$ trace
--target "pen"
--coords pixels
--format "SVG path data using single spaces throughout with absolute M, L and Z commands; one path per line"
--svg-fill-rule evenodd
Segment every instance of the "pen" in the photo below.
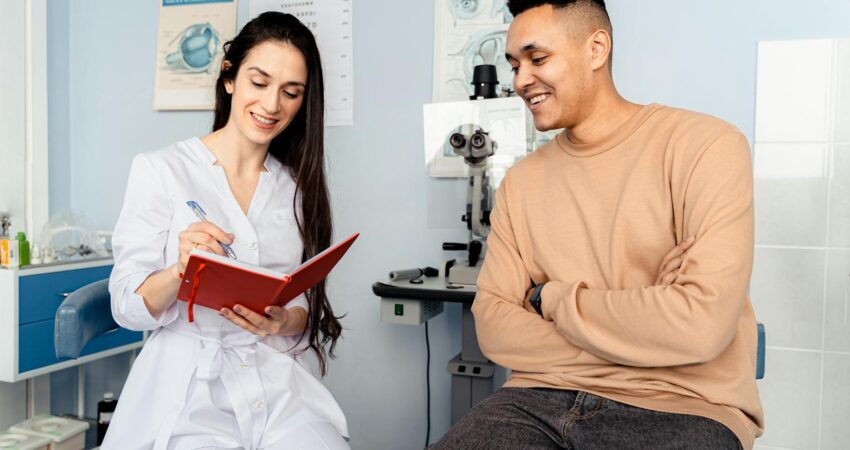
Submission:
M 194 201 L 187 201 L 186 203 L 193 211 L 200 220 L 204 222 L 208 222 L 206 215 L 204 211 L 198 203 Z M 227 255 L 229 257 L 233 259 L 238 259 L 230 246 L 220 241 L 218 241 L 220 245 Z

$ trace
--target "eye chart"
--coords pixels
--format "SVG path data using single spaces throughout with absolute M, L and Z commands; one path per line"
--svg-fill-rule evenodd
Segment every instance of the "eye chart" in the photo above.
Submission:
M 278 11 L 291 14 L 300 20 L 312 31 L 316 38 L 321 55 L 324 71 L 326 112 L 325 125 L 330 126 L 353 126 L 353 53 L 352 0 L 251 0 L 249 6 L 250 16 L 254 17 L 265 11 Z

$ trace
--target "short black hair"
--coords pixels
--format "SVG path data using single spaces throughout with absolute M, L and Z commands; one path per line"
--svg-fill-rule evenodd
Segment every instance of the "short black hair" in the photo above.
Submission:
M 576 6 L 582 6 L 591 7 L 601 12 L 606 22 L 607 28 L 611 28 L 610 18 L 607 11 L 604 0 L 509 0 L 507 6 L 511 14 L 515 16 L 529 9 L 545 5 L 550 5 L 557 9 L 561 9 Z
M 550 5 L 556 10 L 571 11 L 569 10 L 578 11 L 584 19 L 590 21 L 592 26 L 600 27 L 606 30 L 611 37 L 613 47 L 613 28 L 605 4 L 605 0 L 509 0 L 507 6 L 511 14 L 515 17 L 527 10 L 541 6 Z M 609 72 L 612 70 L 613 52 L 608 55 L 608 66 Z

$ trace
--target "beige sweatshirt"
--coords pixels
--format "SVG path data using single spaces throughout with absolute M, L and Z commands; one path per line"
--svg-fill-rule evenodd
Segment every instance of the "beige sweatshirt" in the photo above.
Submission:
M 493 362 L 512 370 L 508 387 L 542 387 L 580 390 L 631 405 L 659 411 L 699 415 L 719 421 L 731 429 L 748 450 L 763 430 L 763 412 L 755 380 L 757 339 L 756 320 L 747 292 L 753 261 L 752 163 L 746 138 L 731 125 L 705 115 L 658 105 L 647 105 L 604 140 L 590 144 L 572 145 L 563 133 L 511 168 L 497 192 L 486 256 L 473 308 L 480 347 Z M 670 286 L 653 286 L 661 260 L 677 244 L 691 236 L 697 237 L 685 260 L 683 271 Z M 523 299 L 533 284 L 547 283 L 541 293 L 543 317 L 523 309 Z

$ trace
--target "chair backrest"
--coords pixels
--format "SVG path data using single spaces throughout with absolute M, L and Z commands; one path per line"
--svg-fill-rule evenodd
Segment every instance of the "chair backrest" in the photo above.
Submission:
M 87 343 L 92 339 L 105 333 L 118 328 L 112 316 L 108 286 L 108 279 L 104 279 L 79 288 L 68 296 L 61 304 L 57 310 L 55 317 L 54 342 L 57 359 L 77 358 Z
M 758 341 L 757 346 L 756 373 L 756 379 L 763 379 L 765 371 L 765 350 L 766 342 L 765 329 L 763 323 L 758 323 L 757 326 Z

